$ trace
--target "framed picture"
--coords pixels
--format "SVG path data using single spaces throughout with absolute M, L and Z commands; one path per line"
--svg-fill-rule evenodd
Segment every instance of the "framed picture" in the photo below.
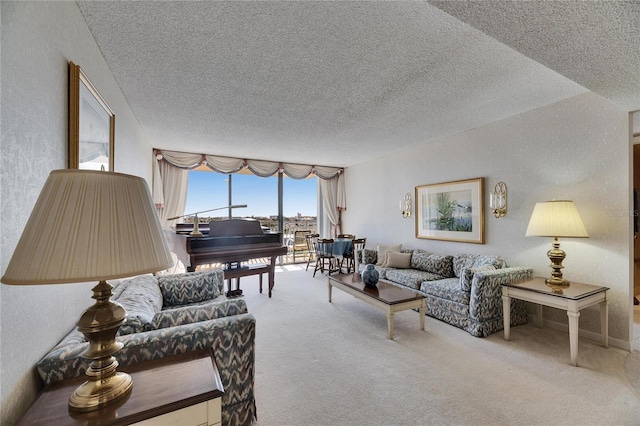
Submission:
M 483 194 L 484 178 L 474 179 L 418 186 L 415 189 L 415 201 L 416 205 L 415 226 L 416 237 L 420 238 L 484 244 L 484 215 Z
M 89 169 L 110 171 L 114 171 L 114 138 L 115 116 L 105 101 L 78 65 L 70 61 L 69 66 L 69 168 Z

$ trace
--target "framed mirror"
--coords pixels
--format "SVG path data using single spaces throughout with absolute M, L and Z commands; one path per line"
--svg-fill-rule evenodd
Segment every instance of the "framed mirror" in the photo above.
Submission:
M 69 168 L 114 171 L 114 139 L 115 117 L 111 109 L 78 65 L 70 61 L 69 66 Z

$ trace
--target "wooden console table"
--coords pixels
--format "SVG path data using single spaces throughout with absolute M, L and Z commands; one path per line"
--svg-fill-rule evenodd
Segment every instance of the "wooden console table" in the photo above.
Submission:
M 125 425 L 133 424 L 146 425 L 221 425 L 221 397 L 224 392 L 217 368 L 213 360 L 211 350 L 202 350 L 119 368 L 133 377 L 133 387 L 131 393 L 122 400 L 97 410 L 85 413 L 77 413 L 68 411 L 68 400 L 74 389 L 87 379 L 83 377 L 76 379 L 52 384 L 43 389 L 29 410 L 18 424 L 23 425 Z
M 548 306 L 566 311 L 569 319 L 569 329 L 571 365 L 577 366 L 578 350 L 578 338 L 580 310 L 599 303 L 600 313 L 602 343 L 603 347 L 608 347 L 608 309 L 607 292 L 609 288 L 587 284 L 571 282 L 569 287 L 564 288 L 559 292 L 555 292 L 545 284 L 545 278 L 536 277 L 530 279 L 502 285 L 504 336 L 504 340 L 510 340 L 510 299 L 513 298 L 532 302 L 537 304 L 537 325 L 542 328 L 542 306 Z

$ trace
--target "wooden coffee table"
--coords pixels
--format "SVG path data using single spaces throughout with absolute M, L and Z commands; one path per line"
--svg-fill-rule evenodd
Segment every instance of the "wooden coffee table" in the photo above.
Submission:
M 332 303 L 332 287 L 335 287 L 351 295 L 385 311 L 387 316 L 389 339 L 393 339 L 394 313 L 405 310 L 414 309 L 419 309 L 420 330 L 424 331 L 425 327 L 425 307 L 426 309 L 425 297 L 414 292 L 397 287 L 380 280 L 375 287 L 369 287 L 365 286 L 359 274 L 355 273 L 349 274 L 328 275 L 328 291 L 329 303 Z

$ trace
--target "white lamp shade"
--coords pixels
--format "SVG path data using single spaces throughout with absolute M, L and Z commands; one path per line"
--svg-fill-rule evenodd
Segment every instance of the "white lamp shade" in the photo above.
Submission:
M 41 192 L 1 282 L 8 284 L 51 284 L 95 281 L 119 278 L 162 270 L 171 266 L 173 262 L 145 180 L 139 177 L 111 172 L 69 169 L 52 171 Z
M 573 201 L 558 200 L 536 203 L 525 235 L 526 236 L 566 237 L 589 237 Z

